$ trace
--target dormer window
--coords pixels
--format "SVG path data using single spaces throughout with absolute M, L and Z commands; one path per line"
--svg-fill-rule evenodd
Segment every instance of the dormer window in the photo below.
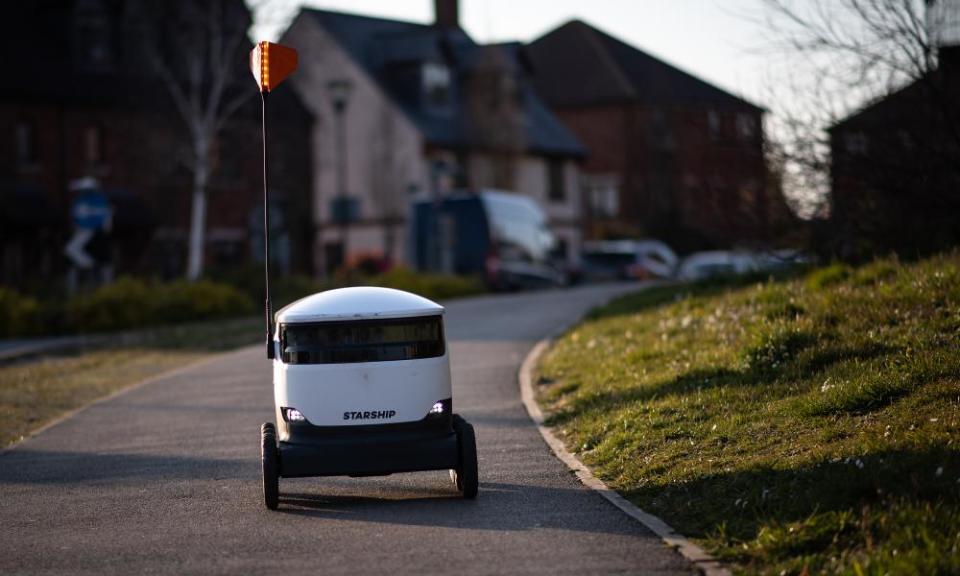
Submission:
M 434 62 L 425 62 L 422 68 L 422 82 L 423 90 L 426 102 L 431 108 L 444 108 L 448 106 L 450 101 L 450 94 L 451 74 L 449 69 L 446 65 Z
M 86 0 L 77 3 L 75 10 L 75 48 L 74 52 L 78 69 L 91 72 L 100 72 L 109 71 L 114 64 L 113 41 L 109 16 L 102 2 L 94 0 Z

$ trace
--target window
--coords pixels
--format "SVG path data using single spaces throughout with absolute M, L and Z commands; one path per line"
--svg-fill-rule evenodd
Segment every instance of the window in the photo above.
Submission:
M 431 62 L 426 62 L 422 68 L 422 81 L 424 94 L 428 105 L 435 108 L 444 108 L 449 105 L 450 97 L 450 92 L 451 76 L 449 68 L 442 64 Z
M 913 150 L 915 147 L 915 142 L 913 137 L 911 133 L 905 130 L 901 130 L 897 133 L 899 138 L 901 147 L 905 150 Z
M 110 65 L 110 56 L 108 31 L 105 25 L 99 22 L 90 22 L 81 26 L 78 31 L 78 36 L 80 47 L 79 53 L 85 66 L 94 69 L 99 69 Z
M 551 159 L 547 161 L 548 191 L 548 196 L 549 200 L 557 202 L 564 201 L 566 197 L 564 170 L 564 164 L 562 159 Z
M 100 165 L 104 163 L 103 136 L 103 130 L 98 126 L 89 126 L 84 133 L 84 151 L 86 162 L 90 165 Z
M 359 198 L 351 196 L 342 197 L 338 196 L 330 200 L 330 211 L 331 219 L 334 223 L 341 224 L 347 224 L 357 222 L 360 218 L 360 202 Z
M 721 118 L 719 113 L 714 110 L 709 110 L 707 114 L 708 132 L 710 140 L 716 141 L 721 138 Z
M 754 139 L 757 129 L 755 118 L 751 115 L 746 113 L 738 113 L 736 118 L 737 128 L 737 133 L 740 139 L 744 141 L 750 141 Z
M 306 324 L 286 324 L 281 327 L 282 361 L 289 364 L 328 364 L 393 361 L 432 358 L 441 356 L 446 353 L 441 316 L 429 316 L 413 318 L 335 322 L 322 322 Z
M 669 125 L 667 116 L 662 109 L 656 108 L 651 111 L 649 130 L 649 136 L 653 147 L 667 150 L 675 148 L 674 137 Z
M 616 218 L 619 214 L 619 191 L 617 187 L 614 183 L 604 183 L 590 186 L 588 190 L 591 212 L 594 218 L 604 219 L 605 218 Z
M 22 167 L 36 165 L 39 161 L 36 124 L 31 121 L 20 121 L 15 126 L 16 155 L 18 165 Z
M 845 148 L 848 153 L 856 155 L 866 155 L 868 148 L 868 137 L 862 132 L 853 132 L 845 135 Z

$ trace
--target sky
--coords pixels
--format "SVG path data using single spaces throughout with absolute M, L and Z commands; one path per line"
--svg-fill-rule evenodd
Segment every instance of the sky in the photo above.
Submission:
M 763 14 L 762 0 L 460 0 L 461 25 L 476 40 L 483 43 L 511 40 L 530 41 L 572 19 L 580 19 L 663 60 L 748 100 L 772 109 L 767 86 L 773 64 L 765 47 L 762 27 L 757 22 Z M 252 32 L 255 40 L 275 40 L 301 5 L 319 8 L 426 23 L 433 21 L 433 0 L 270 0 L 268 21 L 257 25 Z

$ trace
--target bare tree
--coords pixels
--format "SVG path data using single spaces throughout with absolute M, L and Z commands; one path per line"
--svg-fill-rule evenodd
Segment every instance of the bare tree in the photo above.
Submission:
M 238 86 L 244 71 L 249 41 L 246 34 L 251 22 L 246 6 L 239 0 L 178 0 L 170 3 L 141 2 L 138 7 L 153 24 L 144 28 L 144 44 L 146 57 L 168 93 L 178 115 L 185 125 L 189 138 L 189 154 L 185 157 L 193 176 L 190 227 L 186 276 L 191 280 L 197 280 L 203 272 L 208 185 L 213 171 L 213 149 L 224 126 L 237 110 L 256 93 L 251 86 Z
M 864 190 L 863 206 L 850 213 L 883 221 L 876 233 L 889 236 L 902 222 L 894 214 L 904 206 L 903 195 L 913 196 L 908 207 L 944 205 L 942 195 L 960 161 L 960 121 L 955 80 L 943 75 L 936 31 L 941 30 L 944 0 L 764 0 L 763 28 L 768 31 L 768 45 L 790 57 L 792 63 L 785 77 L 776 79 L 774 99 L 780 104 L 769 155 L 783 167 L 783 178 L 791 188 L 817 192 L 820 202 L 806 208 L 824 215 L 838 206 L 827 203 L 829 187 L 835 201 L 839 150 L 845 153 L 841 170 Z M 859 130 L 870 130 L 871 145 L 853 143 L 854 153 L 847 155 L 836 128 L 850 121 L 856 117 Z M 936 183 L 917 186 L 918 174 Z M 873 116 L 858 118 L 860 112 L 871 109 Z
M 791 63 L 783 76 L 771 79 L 771 98 L 780 104 L 769 149 L 771 156 L 784 166 L 785 186 L 806 191 L 799 211 L 809 213 L 824 212 L 830 162 L 828 134 L 824 131 L 865 103 L 882 97 L 929 72 L 934 64 L 925 24 L 923 0 L 763 0 L 765 10 L 759 22 L 767 33 L 767 45 L 777 53 L 789 55 Z

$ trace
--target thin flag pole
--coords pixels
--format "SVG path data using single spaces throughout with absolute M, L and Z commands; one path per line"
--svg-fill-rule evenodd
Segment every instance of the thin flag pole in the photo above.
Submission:
M 265 282 L 265 316 L 267 359 L 274 359 L 275 353 L 273 342 L 273 326 L 272 303 L 270 293 L 270 236 L 269 213 L 269 176 L 268 153 L 268 99 L 269 91 L 261 90 L 263 147 L 263 170 L 264 226 L 264 260 Z
M 264 234 L 265 316 L 267 359 L 275 359 L 276 352 L 273 342 L 274 322 L 270 292 L 270 249 L 269 188 L 268 137 L 268 97 L 271 90 L 277 86 L 297 68 L 297 54 L 295 49 L 264 41 L 256 44 L 250 53 L 250 68 L 260 90 L 262 107 L 263 164 Z

